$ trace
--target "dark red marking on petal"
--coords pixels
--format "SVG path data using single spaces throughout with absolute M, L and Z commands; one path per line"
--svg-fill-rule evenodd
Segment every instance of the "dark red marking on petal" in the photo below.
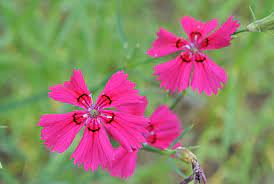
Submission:
M 150 132 L 154 130 L 154 126 L 151 124 L 150 124 L 145 128 Z
M 192 54 L 190 52 L 186 52 L 182 54 L 181 53 L 180 57 L 183 62 L 190 62 L 192 59 Z
M 73 117 L 73 122 L 78 125 L 81 125 L 79 124 L 83 123 L 83 116 L 76 113 L 74 113 L 72 117 Z
M 88 94 L 84 93 L 78 97 L 77 100 L 78 103 L 82 104 L 86 107 L 88 107 L 90 104 L 90 98 Z
M 209 40 L 210 39 L 206 38 L 205 39 L 204 38 L 200 44 L 200 47 L 203 48 L 207 47 L 209 44 Z
M 178 39 L 176 42 L 176 46 L 177 48 L 181 48 L 184 44 L 182 39 Z
M 106 95 L 102 95 L 102 97 L 104 97 L 110 102 L 108 103 L 109 105 L 113 102 L 112 101 L 110 97 Z
M 101 130 L 100 129 L 100 127 L 94 128 L 88 127 L 88 130 L 94 132 Z
M 192 41 L 196 41 L 200 39 L 199 38 L 203 35 L 201 33 L 196 31 L 197 32 L 193 32 L 190 34 L 190 38 Z
M 113 112 L 111 115 L 111 119 L 110 119 L 105 123 L 108 124 L 109 124 L 113 122 L 114 120 L 115 114 Z
M 151 135 L 150 134 L 147 138 L 147 142 L 152 143 L 150 144 L 154 144 L 157 140 L 157 138 L 155 134 Z
M 200 54 L 196 54 L 195 57 L 195 61 L 198 62 L 202 62 L 206 60 L 206 57 Z
M 112 104 L 112 102 L 111 97 L 110 97 L 107 95 L 104 94 L 100 96 L 99 99 L 99 100 L 96 105 L 98 107 L 100 107 Z

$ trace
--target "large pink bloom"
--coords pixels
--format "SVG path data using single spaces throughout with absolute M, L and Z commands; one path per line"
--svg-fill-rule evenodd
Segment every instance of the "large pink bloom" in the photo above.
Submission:
M 97 169 L 100 164 L 105 169 L 114 158 L 114 149 L 111 144 L 107 134 L 108 133 L 116 140 L 120 143 L 123 148 L 129 152 L 136 150 L 142 147 L 142 143 L 146 141 L 143 135 L 148 131 L 145 128 L 148 120 L 142 115 L 129 113 L 134 107 L 139 108 L 139 103 L 143 103 L 143 97 L 139 95 L 137 90 L 133 89 L 136 85 L 127 79 L 127 75 L 122 71 L 117 72 L 111 77 L 95 103 L 93 103 L 90 93 L 86 85 L 80 70 L 74 70 L 71 79 L 63 84 L 59 84 L 50 88 L 49 97 L 55 100 L 71 104 L 83 108 L 83 110 L 78 110 L 64 114 L 47 114 L 42 116 L 38 125 L 43 127 L 41 137 L 47 147 L 52 151 L 56 151 L 60 153 L 64 152 L 70 146 L 76 135 L 84 126 L 84 133 L 79 144 L 71 157 L 74 158 L 74 163 L 79 166 L 83 165 L 86 171 L 90 169 L 93 171 Z
M 161 149 L 166 149 L 182 132 L 182 130 L 180 122 L 176 115 L 165 105 L 160 105 L 154 112 L 151 116 L 149 125 L 146 127 L 148 131 L 145 135 L 148 144 L 154 147 Z M 137 154 L 138 150 L 134 150 L 133 152 L 127 152 L 124 148 L 120 147 L 115 150 L 114 160 L 111 165 L 108 169 L 111 175 L 116 177 L 127 178 L 133 174 L 136 166 Z M 142 108 L 139 106 L 139 110 Z
M 207 95 L 211 95 L 213 93 L 217 95 L 218 89 L 222 88 L 222 84 L 225 84 L 227 80 L 227 75 L 225 71 L 211 60 L 208 56 L 203 53 L 204 50 L 218 49 L 229 45 L 232 38 L 232 35 L 240 25 L 237 20 L 233 20 L 231 16 L 219 29 L 215 30 L 218 25 L 217 19 L 214 19 L 205 23 L 198 21 L 191 17 L 186 16 L 182 18 L 181 23 L 184 30 L 188 36 L 188 40 L 177 36 L 161 28 L 157 34 L 158 38 L 153 42 L 152 47 L 146 52 L 152 57 L 160 57 L 179 51 L 182 53 L 173 60 L 155 66 L 154 70 L 155 70 L 154 74 L 158 76 L 158 78 L 161 82 L 160 86 L 173 93 L 176 91 L 181 92 L 191 86 L 193 91 L 197 89 L 200 95 L 204 91 Z

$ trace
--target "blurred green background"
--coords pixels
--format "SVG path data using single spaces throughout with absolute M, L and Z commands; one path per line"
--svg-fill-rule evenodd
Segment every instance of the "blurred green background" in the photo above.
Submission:
M 153 184 L 179 183 L 182 179 L 174 170 L 174 166 L 170 165 L 163 157 L 152 153 L 139 153 L 138 167 L 133 177 L 125 181 L 110 177 L 107 173 L 100 171 L 93 173 L 75 167 L 69 159 L 76 143 L 64 154 L 51 153 L 45 149 L 40 138 L 40 128 L 36 126 L 40 116 L 45 113 L 61 113 L 71 111 L 71 106 L 55 102 L 47 97 L 48 87 L 69 79 L 73 68 L 80 68 L 83 72 L 88 85 L 96 95 L 103 87 L 102 83 L 114 72 L 123 68 L 129 73 L 129 78 L 135 82 L 142 95 L 148 95 L 149 101 L 148 116 L 156 106 L 163 103 L 172 104 L 173 98 L 159 88 L 159 84 L 152 75 L 152 68 L 155 64 L 169 60 L 172 56 L 159 59 L 151 59 L 145 53 L 153 41 L 160 26 L 179 35 L 183 34 L 179 23 L 181 16 L 188 15 L 205 21 L 216 17 L 222 23 L 232 14 L 245 26 L 253 20 L 249 9 L 250 5 L 258 19 L 270 14 L 274 8 L 274 0 L 211 0 L 207 1 L 173 0 L 141 0 L 135 1 L 101 0 L 0 0 L 0 155 L 0 161 L 3 167 L 0 171 L 0 184 L 26 183 L 53 184 L 87 183 L 100 184 L 110 183 Z M 209 56 L 227 70 L 229 77 L 228 84 L 216 96 L 208 97 L 204 95 L 200 96 L 188 90 L 184 99 L 180 101 L 175 110 L 182 120 L 184 127 L 195 126 L 181 141 L 184 146 L 199 145 L 198 149 L 193 150 L 198 156 L 207 175 L 209 184 L 234 183 L 251 184 L 264 183 L 269 184 L 274 182 L 274 129 L 273 125 L 274 103 L 273 95 L 274 63 L 273 31 L 263 33 L 241 33 L 234 39 L 231 46 L 220 50 L 208 52 Z

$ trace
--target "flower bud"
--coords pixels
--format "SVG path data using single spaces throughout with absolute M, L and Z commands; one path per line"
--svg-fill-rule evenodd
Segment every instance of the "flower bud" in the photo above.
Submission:
M 253 32 L 261 32 L 270 30 L 274 30 L 274 13 L 273 11 L 270 15 L 262 19 L 258 20 L 257 20 L 253 22 L 247 26 L 248 31 Z
M 206 184 L 207 181 L 206 178 L 205 174 L 197 159 L 196 155 L 186 148 L 182 147 L 177 147 L 175 156 L 179 159 L 185 162 L 190 163 L 191 163 L 192 167 L 192 174 L 188 177 L 183 180 L 180 184 L 187 184 L 191 182 L 192 181 L 194 181 L 194 184 L 196 184 L 201 183 Z
M 176 154 L 175 154 L 177 158 L 187 163 L 194 163 L 192 162 L 197 161 L 197 158 L 191 151 L 184 147 L 177 147 L 176 150 Z

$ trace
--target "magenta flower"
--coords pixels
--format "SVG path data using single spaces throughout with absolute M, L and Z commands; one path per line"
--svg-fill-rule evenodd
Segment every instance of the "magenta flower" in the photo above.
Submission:
M 49 97 L 57 101 L 71 104 L 83 108 L 83 110 L 77 110 L 64 114 L 47 114 L 42 116 L 38 125 L 43 127 L 41 133 L 41 137 L 47 147 L 52 151 L 56 151 L 60 153 L 64 152 L 71 144 L 79 130 L 84 127 L 84 132 L 81 140 L 71 157 L 74 158 L 74 163 L 79 166 L 83 165 L 87 172 L 90 168 L 92 172 L 97 169 L 100 164 L 104 169 L 109 165 L 114 158 L 114 149 L 111 144 L 108 135 L 109 134 L 120 143 L 123 148 L 129 152 L 136 150 L 142 147 L 142 143 L 146 141 L 143 135 L 148 131 L 145 128 L 148 121 L 143 115 L 136 115 L 129 113 L 127 109 L 133 109 L 135 105 L 139 105 L 139 103 L 143 103 L 143 97 L 139 95 L 137 90 L 133 89 L 136 85 L 127 79 L 127 75 L 122 71 L 115 73 L 109 80 L 95 103 L 93 103 L 90 93 L 86 85 L 80 70 L 74 70 L 71 79 L 63 84 L 59 84 L 50 88 Z
M 191 86 L 194 92 L 197 88 L 199 95 L 204 91 L 207 95 L 211 95 L 212 93 L 217 94 L 218 89 L 222 88 L 222 84 L 225 84 L 227 80 L 227 75 L 224 69 L 214 63 L 204 52 L 206 50 L 220 49 L 229 45 L 232 38 L 231 36 L 237 29 L 240 25 L 237 20 L 233 20 L 231 16 L 219 29 L 215 30 L 218 25 L 218 21 L 214 19 L 205 23 L 198 21 L 191 17 L 186 16 L 181 19 L 182 27 L 188 36 L 188 40 L 177 36 L 161 28 L 157 34 L 158 38 L 153 42 L 152 47 L 147 52 L 148 55 L 155 58 L 160 57 L 179 51 L 181 52 L 176 58 L 168 62 L 157 65 L 154 68 L 154 75 L 158 75 L 157 79 L 161 81 L 160 86 L 173 93 L 176 91 L 181 92 Z
M 180 122 L 176 115 L 166 106 L 162 105 L 157 108 L 151 116 L 149 125 L 146 127 L 149 132 L 145 134 L 146 140 L 149 145 L 156 147 L 160 149 L 165 149 L 181 134 L 182 130 Z M 115 155 L 111 165 L 108 169 L 112 176 L 120 177 L 123 178 L 127 178 L 133 174 L 135 170 L 138 150 L 134 150 L 133 152 L 129 152 L 122 147 L 120 147 L 115 150 Z M 142 107 L 139 106 L 138 114 L 142 113 Z M 146 103 L 144 103 L 143 108 L 144 110 L 146 106 Z M 175 146 L 179 146 L 178 144 Z
M 149 133 L 145 135 L 147 143 L 152 146 L 160 149 L 164 149 L 168 148 L 171 143 L 182 133 L 183 129 L 182 130 L 180 121 L 176 115 L 165 105 L 161 105 L 155 110 L 151 116 L 149 121 L 149 125 L 145 128 L 147 129 Z

